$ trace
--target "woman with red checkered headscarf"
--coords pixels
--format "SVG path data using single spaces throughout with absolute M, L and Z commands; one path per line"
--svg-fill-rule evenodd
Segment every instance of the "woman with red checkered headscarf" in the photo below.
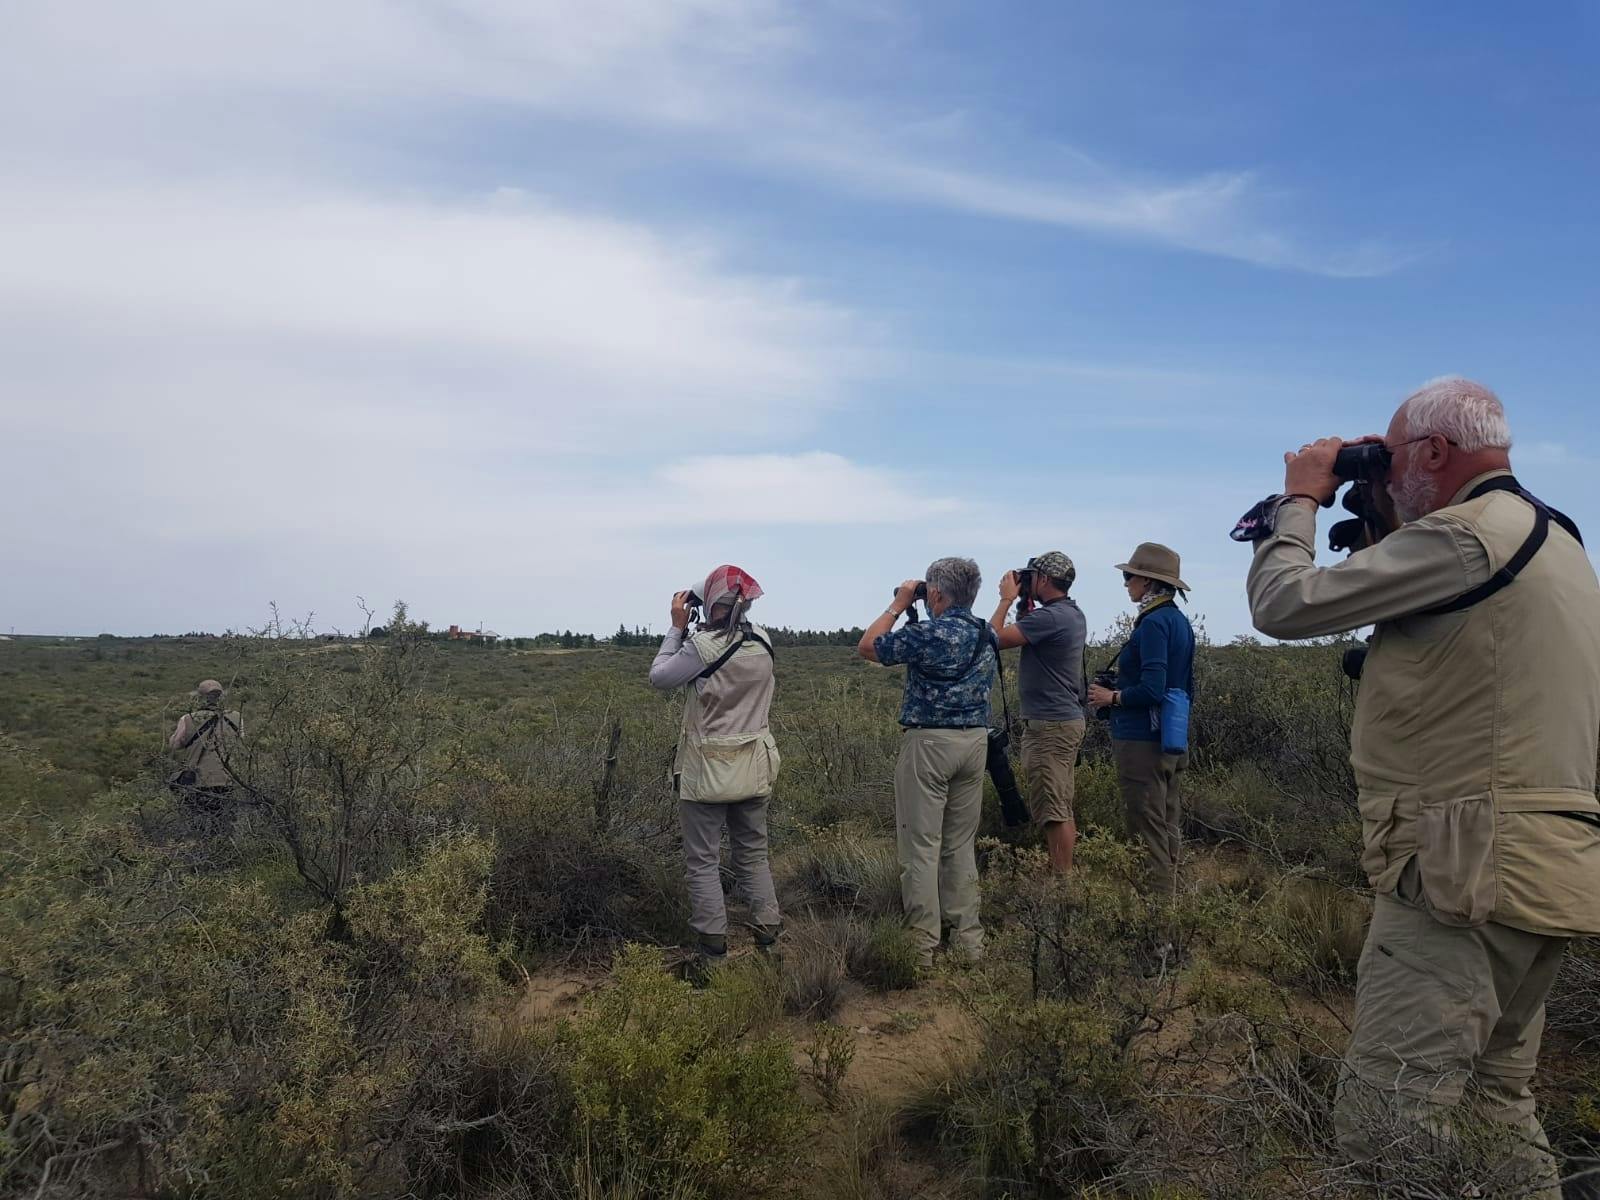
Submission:
M 673 595 L 670 627 L 650 670 L 650 684 L 659 689 L 690 688 L 671 776 L 679 804 L 696 949 L 703 962 L 714 963 L 727 956 L 727 918 L 720 873 L 722 835 L 727 830 L 738 889 L 749 905 L 754 941 L 764 951 L 776 942 L 781 923 L 768 857 L 767 807 L 781 760 L 767 724 L 774 684 L 773 653 L 769 635 L 747 618 L 748 608 L 763 592 L 756 580 L 740 568 L 726 564 L 714 569 L 703 583 Z M 690 632 L 691 611 L 703 608 L 704 616 Z

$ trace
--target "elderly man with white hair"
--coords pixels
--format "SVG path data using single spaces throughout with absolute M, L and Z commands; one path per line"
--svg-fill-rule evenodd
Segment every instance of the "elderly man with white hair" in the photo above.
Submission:
M 1458 1122 L 1451 1112 L 1461 1100 L 1506 1128 L 1511 1147 L 1494 1194 L 1559 1198 L 1558 1170 L 1535 1111 L 1532 1090 L 1547 998 L 1570 937 L 1600 933 L 1600 807 L 1595 791 L 1600 705 L 1600 586 L 1574 524 L 1523 489 L 1510 471 L 1510 435 L 1500 400 L 1478 383 L 1452 377 L 1430 383 L 1401 404 L 1381 442 L 1388 477 L 1372 490 L 1391 532 L 1330 568 L 1315 566 L 1316 513 L 1339 488 L 1334 462 L 1346 443 L 1328 437 L 1286 455 L 1285 495 L 1267 501 L 1247 585 L 1254 620 L 1261 632 L 1280 638 L 1322 637 L 1374 625 L 1353 721 L 1351 762 L 1358 782 L 1364 841 L 1362 864 L 1376 893 L 1375 909 L 1358 970 L 1356 1012 L 1334 1117 L 1342 1146 L 1358 1163 L 1395 1153 L 1397 1134 L 1421 1129 L 1425 1138 L 1447 1137 Z

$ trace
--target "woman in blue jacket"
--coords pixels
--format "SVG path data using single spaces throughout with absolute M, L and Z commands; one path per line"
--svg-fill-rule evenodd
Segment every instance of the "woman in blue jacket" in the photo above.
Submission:
M 1180 555 L 1162 544 L 1142 543 L 1127 563 L 1119 564 L 1130 598 L 1140 609 L 1132 634 L 1118 656 L 1115 688 L 1093 685 L 1088 699 L 1095 708 L 1110 707 L 1110 730 L 1130 838 L 1142 840 L 1147 852 L 1146 885 L 1153 894 L 1170 898 L 1176 895 L 1178 863 L 1182 844 L 1179 776 L 1189 763 L 1186 751 L 1171 752 L 1175 741 L 1186 747 L 1186 735 L 1170 728 L 1164 740 L 1161 722 L 1163 703 L 1168 702 L 1168 721 L 1187 718 L 1186 700 L 1192 696 L 1195 638 L 1190 622 L 1177 606 L 1177 595 L 1189 591 L 1180 574 Z M 1169 700 L 1169 690 L 1183 693 Z

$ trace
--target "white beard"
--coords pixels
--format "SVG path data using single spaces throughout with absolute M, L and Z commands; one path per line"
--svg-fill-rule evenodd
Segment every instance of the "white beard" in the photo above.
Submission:
M 1394 504 L 1397 516 L 1402 523 L 1410 523 L 1432 511 L 1437 497 L 1437 485 L 1436 481 L 1413 470 L 1398 480 L 1391 479 L 1387 485 L 1387 490 Z

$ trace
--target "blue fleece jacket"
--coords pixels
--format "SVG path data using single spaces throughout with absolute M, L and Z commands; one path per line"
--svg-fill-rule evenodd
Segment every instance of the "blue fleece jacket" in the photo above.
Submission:
M 1168 688 L 1177 687 L 1192 695 L 1195 640 L 1191 624 L 1173 601 L 1149 611 L 1118 658 L 1117 674 L 1120 703 L 1111 712 L 1110 732 L 1113 739 L 1151 741 L 1160 740 L 1159 728 L 1152 728 L 1151 710 L 1158 710 Z

